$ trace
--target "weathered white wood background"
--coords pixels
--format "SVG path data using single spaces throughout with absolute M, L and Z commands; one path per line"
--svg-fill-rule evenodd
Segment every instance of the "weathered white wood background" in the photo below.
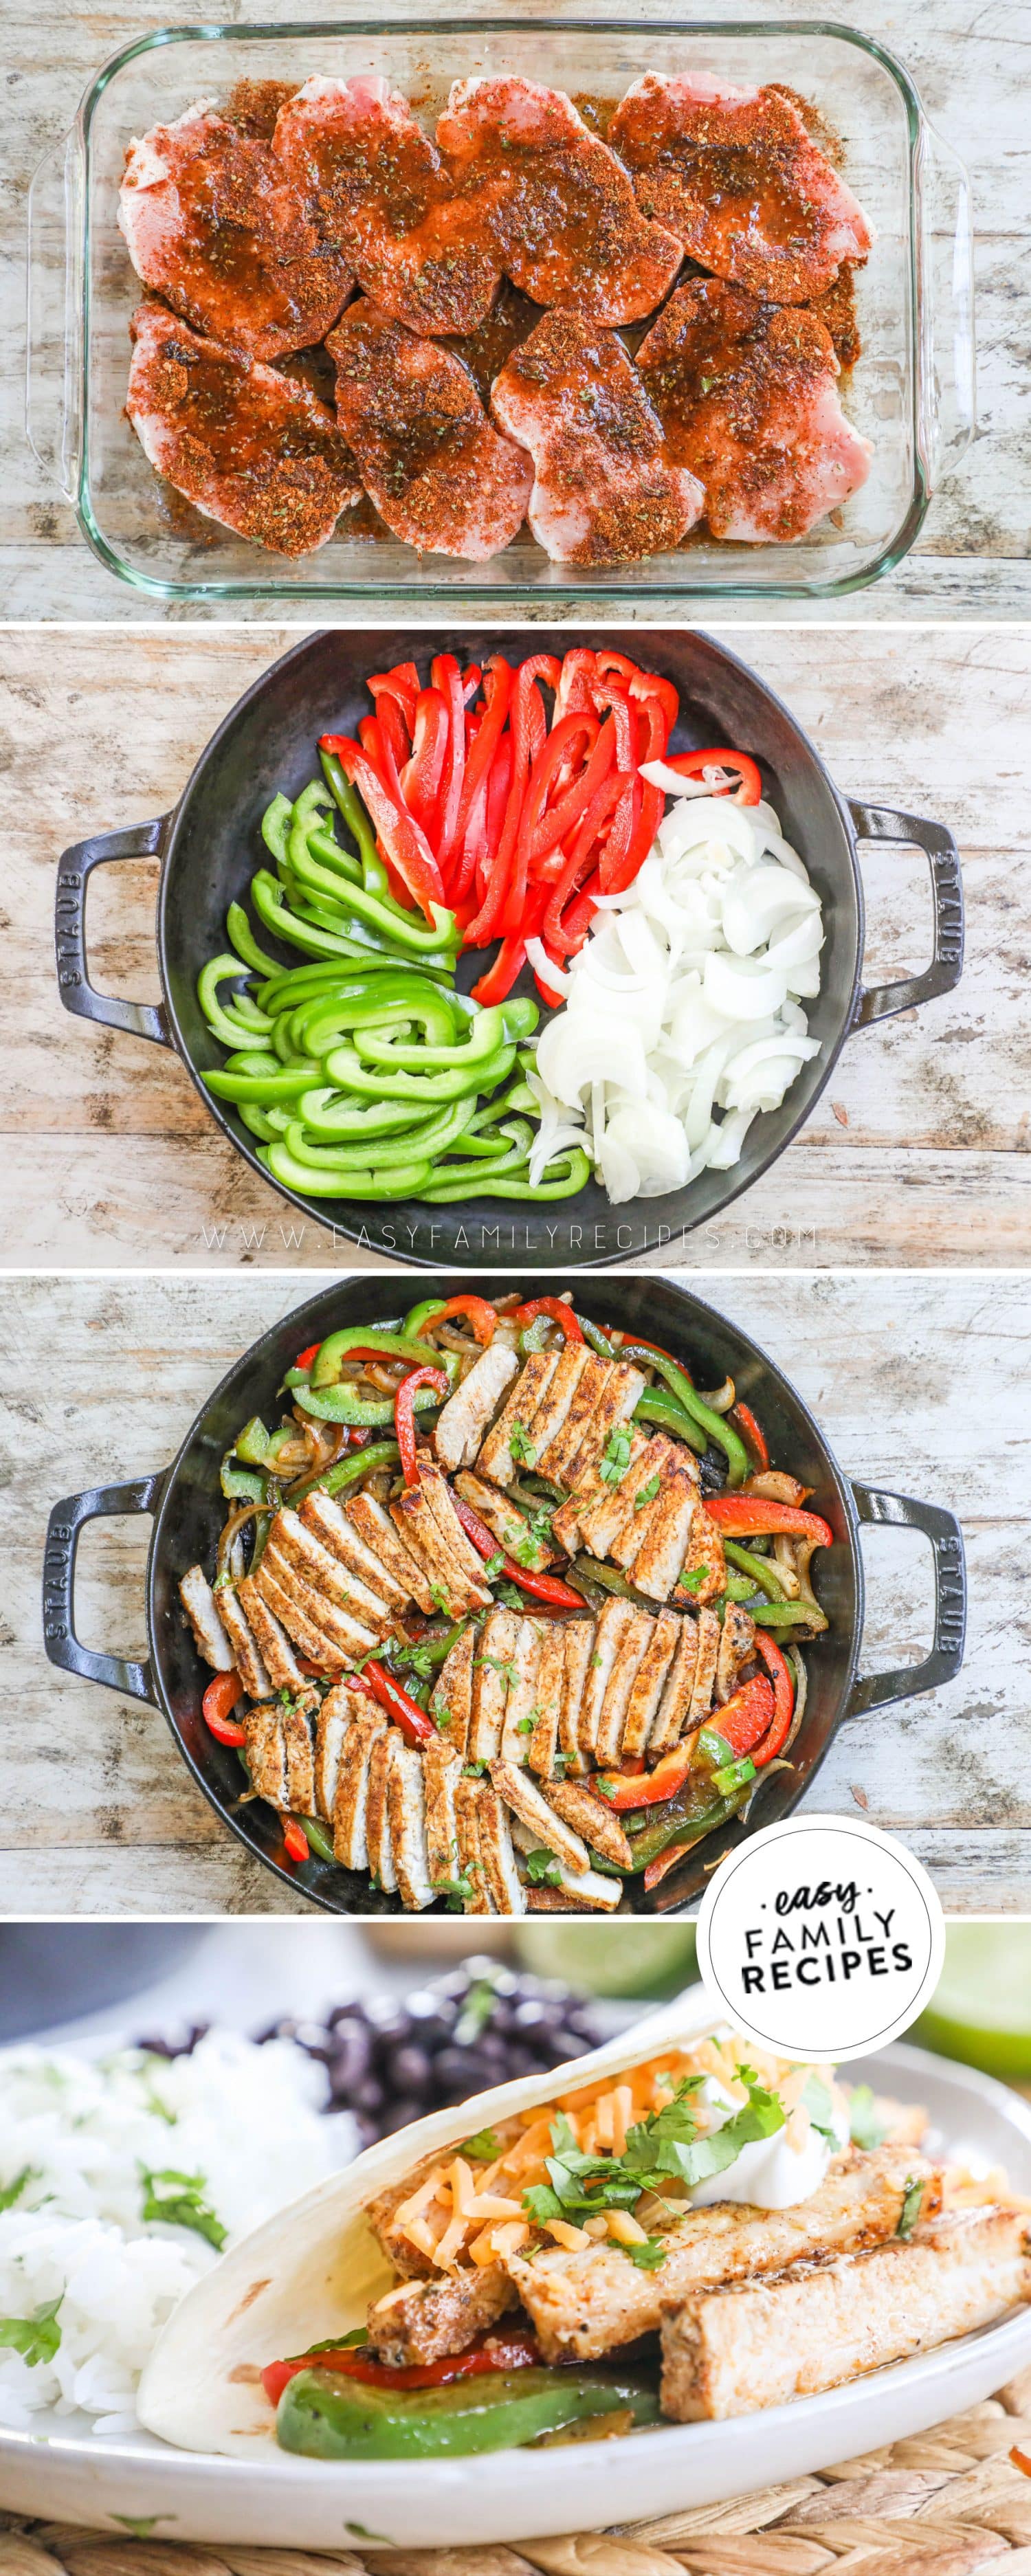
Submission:
M 968 965 L 956 993 L 851 1038 L 805 1131 L 745 1198 L 666 1257 L 702 1268 L 1020 1262 L 1028 1256 L 1029 942 L 1031 935 L 1031 627 L 860 632 L 832 641 L 812 629 L 732 631 L 727 637 L 790 704 L 844 791 L 947 820 L 961 843 L 969 918 Z M 285 630 L 153 634 L 8 630 L 0 639 L 0 768 L 5 768 L 0 1081 L 0 1265 L 334 1264 L 332 1234 L 293 1212 L 217 1133 L 177 1056 L 148 1042 L 71 1018 L 60 1006 L 52 958 L 53 879 L 62 846 L 160 812 L 175 801 L 204 742 L 238 695 L 292 639 Z M 154 865 L 122 863 L 92 876 L 88 916 L 93 979 L 102 989 L 138 999 L 158 996 L 153 944 Z M 862 860 L 869 901 L 868 980 L 902 975 L 923 963 L 931 943 L 927 866 L 918 854 L 869 849 Z
M 0 1910 L 27 1914 L 306 1911 L 231 1840 L 194 1786 L 159 1713 L 52 1669 L 43 1658 L 40 1615 L 41 1556 L 48 1508 L 72 1489 L 138 1475 L 167 1463 L 217 1379 L 278 1316 L 298 1302 L 298 1282 L 267 1276 L 199 1280 L 164 1276 L 0 1282 L 4 1601 L 0 1610 L 5 1683 L 0 1782 Z M 964 1524 L 970 1569 L 969 1651 L 964 1673 L 946 1690 L 845 1723 L 809 1798 L 810 1810 L 865 1813 L 876 1825 L 900 1832 L 934 1872 L 948 1911 L 1031 1911 L 1031 1782 L 1026 1752 L 1031 1663 L 1025 1588 L 1031 1524 L 1026 1388 L 1031 1288 L 1026 1280 L 953 1275 L 739 1279 L 707 1282 L 706 1295 L 768 1349 L 812 1407 L 843 1468 L 859 1477 L 953 1507 Z M 131 1656 L 145 1652 L 142 1581 L 149 1522 L 95 1523 L 81 1544 L 76 1627 L 86 1644 Z M 863 1670 L 916 1661 L 931 1642 L 930 1554 L 916 1535 L 880 1530 L 863 1536 L 870 1592 Z
M 1005 618 L 1031 613 L 1029 546 L 1031 459 L 1026 398 L 1031 326 L 1031 125 L 1025 108 L 1031 20 L 1026 0 L 835 0 L 831 18 L 880 41 L 906 61 L 932 120 L 972 171 L 975 204 L 980 375 L 978 436 L 964 463 L 937 494 L 916 548 L 888 579 L 828 612 L 835 618 L 876 621 L 888 615 Z M 175 0 L 70 0 L 34 8 L 29 0 L 4 0 L 0 21 L 3 34 L 5 136 L 1 192 L 3 248 L 0 258 L 0 325 L 6 361 L 0 382 L 0 452 L 7 456 L 0 496 L 0 613 L 22 618 L 153 618 L 156 607 L 120 585 L 92 556 L 68 507 L 36 466 L 22 435 L 21 349 L 23 334 L 26 199 L 32 172 L 71 124 L 81 95 L 105 59 L 131 39 L 172 21 L 271 23 L 291 14 L 276 0 Z M 809 0 L 737 0 L 733 9 L 712 0 L 683 17 L 799 20 L 816 16 Z M 578 15 L 577 0 L 510 0 L 527 20 Z M 420 13 L 452 21 L 479 14 L 475 0 L 430 1 Z M 761 614 L 772 623 L 800 615 L 822 622 L 828 610 L 773 601 Z M 643 23 L 676 15 L 668 0 L 639 0 L 634 15 Z M 596 0 L 593 16 L 625 16 L 625 0 Z M 383 18 L 412 13 L 405 0 L 383 0 Z M 659 600 L 647 615 L 678 614 Z M 194 617 L 197 610 L 172 607 L 168 617 Z M 260 603 L 241 613 L 261 617 Z

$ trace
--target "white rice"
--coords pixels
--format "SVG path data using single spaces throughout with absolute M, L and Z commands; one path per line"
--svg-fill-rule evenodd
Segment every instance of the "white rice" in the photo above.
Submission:
M 170 2062 L 132 2052 L 102 2062 L 25 2046 L 0 2054 L 0 2203 L 28 2167 L 29 2177 L 0 2216 L 0 2427 L 29 2431 L 41 2410 L 86 2413 L 96 2434 L 114 2437 L 136 2430 L 135 2394 L 142 2368 L 173 2306 L 218 2259 L 216 2248 L 191 2226 L 143 2220 L 143 2172 L 200 2177 L 194 2198 L 222 2224 L 230 2244 L 345 2160 L 349 2140 L 313 2107 L 322 2076 L 288 2040 L 259 2047 L 236 2034 L 212 2032 L 189 2055 Z M 23 2358 L 10 2339 L 56 2300 L 59 2343 L 52 2357 Z

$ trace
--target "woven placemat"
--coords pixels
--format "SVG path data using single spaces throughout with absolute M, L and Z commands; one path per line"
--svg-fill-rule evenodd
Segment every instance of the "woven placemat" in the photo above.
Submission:
M 0 2515 L 0 2576 L 170 2576 L 376 2576 L 535 2576 L 733 2576 L 817 2576 L 832 2569 L 850 2576 L 977 2576 L 982 2567 L 1003 2576 L 1031 2576 L 1031 2481 L 1007 2456 L 1014 2445 L 1031 2457 L 1031 2374 L 1030 2368 L 999 2390 L 995 2397 L 921 2434 L 824 2471 L 741 2498 L 611 2530 L 522 2543 L 518 2549 L 496 2546 L 324 2553 L 136 2540 L 50 2522 Z

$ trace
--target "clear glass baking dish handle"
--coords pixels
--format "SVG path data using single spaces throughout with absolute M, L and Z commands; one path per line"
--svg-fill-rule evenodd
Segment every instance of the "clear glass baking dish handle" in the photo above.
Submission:
M 919 253 L 918 286 L 919 398 L 918 431 L 921 461 L 928 490 L 933 492 L 960 461 L 972 439 L 976 425 L 976 354 L 974 308 L 974 240 L 970 180 L 965 166 L 933 126 L 921 118 L 915 157 L 915 191 Z
M 28 231 L 25 419 L 27 440 L 42 470 L 74 507 L 77 500 L 81 454 L 84 195 L 84 159 L 81 135 L 74 127 L 38 166 L 29 190 Z

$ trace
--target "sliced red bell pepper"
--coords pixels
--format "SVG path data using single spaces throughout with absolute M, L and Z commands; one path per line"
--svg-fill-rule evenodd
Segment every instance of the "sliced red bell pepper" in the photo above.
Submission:
M 480 666 L 471 662 L 462 672 L 462 685 L 464 704 L 468 706 L 482 683 L 482 671 Z
M 321 1342 L 316 1342 L 304 1349 L 301 1353 L 297 1355 L 293 1363 L 294 1367 L 299 1369 L 310 1368 L 321 1346 Z
M 768 1470 L 770 1463 L 769 1450 L 763 1430 L 750 1406 L 741 1399 L 731 1408 L 729 1419 L 739 1430 L 756 1459 L 761 1470 Z
M 780 1753 L 790 1729 L 795 1705 L 795 1681 L 791 1667 L 776 1640 L 762 1628 L 756 1630 L 755 1650 L 765 1664 L 772 1684 L 773 1700 L 773 1715 L 769 1730 L 751 1754 L 757 1769 L 764 1767 Z M 723 1732 L 721 1722 L 718 1731 Z
M 526 1302 L 513 1311 L 512 1321 L 521 1328 L 528 1327 L 538 1316 L 545 1315 L 561 1328 L 566 1344 L 583 1342 L 584 1336 L 581 1325 L 571 1307 L 558 1297 L 542 1297 Z
M 662 1802 L 676 1794 L 684 1784 L 692 1766 L 693 1742 L 693 1738 L 686 1743 L 676 1746 L 660 1760 L 652 1772 L 639 1775 L 624 1772 L 600 1774 L 594 1784 L 596 1790 L 616 1812 L 635 1810 Z
M 442 780 L 448 743 L 449 717 L 447 705 L 440 691 L 432 687 L 420 692 L 415 708 L 411 756 L 400 770 L 400 787 L 406 806 L 433 846 Z
M 629 692 L 633 700 L 646 709 L 653 706 L 657 708 L 664 726 L 663 753 L 679 711 L 679 694 L 674 684 L 658 674 L 637 669 L 629 679 Z
M 820 1546 L 831 1547 L 834 1542 L 834 1533 L 829 1523 L 821 1516 L 762 1496 L 737 1492 L 710 1496 L 705 1507 L 726 1537 L 741 1538 L 757 1535 L 789 1535 L 810 1538 Z
M 512 687 L 512 672 L 504 656 L 490 656 L 484 678 L 485 710 L 468 756 L 460 797 L 455 832 L 455 865 L 449 888 L 453 900 L 461 900 L 471 887 L 486 837 L 488 779 L 508 713 Z
M 347 778 L 361 796 L 372 821 L 385 858 L 390 862 L 431 925 L 433 920 L 432 904 L 444 907 L 444 889 L 440 869 L 425 835 L 403 804 L 390 793 L 358 744 L 346 737 L 322 736 L 319 748 L 336 753 Z
M 471 988 L 472 997 L 484 1007 L 491 1007 L 506 999 L 526 963 L 526 944 L 520 937 L 509 935 L 503 941 L 492 964 Z
M 614 682 L 622 688 L 628 688 L 632 680 L 639 676 L 638 666 L 626 655 L 611 646 L 602 646 L 597 650 L 596 659 L 598 679 Z
M 597 908 L 596 900 L 601 890 L 596 869 L 591 874 L 567 909 L 563 923 L 563 949 L 567 957 L 577 953 L 584 943 Z
M 510 783 L 501 832 L 495 850 L 487 856 L 487 887 L 479 910 L 467 927 L 466 945 L 484 945 L 497 934 L 504 912 L 531 762 L 546 735 L 546 714 L 535 683 L 541 678 L 556 690 L 562 666 L 553 655 L 539 654 L 528 658 L 517 670 L 510 701 L 510 729 L 512 746 Z
M 245 1729 L 238 1723 L 232 1721 L 230 1713 L 244 1693 L 244 1684 L 238 1672 L 234 1669 L 217 1673 L 205 1688 L 202 1701 L 202 1712 L 206 1725 L 219 1742 L 232 1747 L 239 1747 L 246 1742 Z
M 367 1691 L 397 1724 L 410 1743 L 420 1745 L 432 1740 L 436 1733 L 433 1721 L 381 1664 L 371 1661 L 365 1664 L 360 1679 Z
M 541 1574 L 531 1573 L 503 1553 L 499 1573 L 538 1599 L 556 1608 L 583 1610 L 583 1596 L 558 1579 Z M 451 1502 L 464 1530 L 479 1554 L 488 1562 L 499 1554 L 497 1541 L 485 1524 L 463 1499 L 452 1491 Z
M 542 2357 L 535 2337 L 515 2331 L 457 2354 L 442 2356 L 437 2362 L 393 2368 L 362 2347 L 323 2348 L 306 2355 L 268 2365 L 261 2372 L 262 2384 L 273 2407 L 292 2378 L 307 2369 L 327 2370 L 365 2384 L 409 2391 L 441 2386 L 467 2377 L 537 2365 Z
M 643 1875 L 643 1887 L 649 1893 L 692 1847 L 686 1842 L 669 1846 L 646 1865 Z
M 775 1702 L 773 1686 L 765 1675 L 756 1675 L 738 1689 L 724 1705 L 714 1711 L 703 1732 L 707 1739 L 717 1738 L 726 1749 L 728 1759 L 737 1761 L 752 1753 L 755 1746 L 760 1745 L 774 1718 Z
M 406 718 L 406 713 L 395 694 L 385 691 L 376 700 L 376 714 L 384 744 L 388 748 L 393 768 L 398 774 L 408 761 L 412 745 L 412 734 L 415 710 Z
M 445 1399 L 449 1390 L 449 1381 L 445 1371 L 430 1365 L 417 1367 L 408 1373 L 397 1388 L 394 1406 L 396 1433 L 405 1485 L 412 1486 L 417 1480 L 417 1438 L 414 1411 L 414 1396 L 421 1386 L 433 1386 Z
M 446 878 L 457 847 L 458 820 L 465 772 L 465 723 L 462 673 L 456 658 L 449 653 L 434 658 L 431 664 L 431 681 L 444 700 L 448 714 L 448 738 L 440 800 L 436 850 L 442 877 Z
M 417 701 L 420 690 L 419 674 L 414 661 L 398 665 L 386 673 L 371 676 L 367 684 L 380 712 L 379 700 L 389 698 L 400 708 L 409 733 L 412 732 Z
M 563 794 L 548 805 L 532 831 L 529 855 L 530 872 L 534 877 L 542 873 L 542 863 L 564 846 L 573 831 L 578 830 L 597 789 L 612 767 L 615 754 L 615 729 L 609 720 L 599 728 L 595 721 L 595 739 L 588 743 L 588 758 Z M 586 726 L 593 721 L 586 710 L 578 719 Z M 570 739 L 571 766 L 575 767 L 575 746 Z M 561 872 L 562 861 L 553 868 L 556 875 Z M 572 724 L 576 717 L 562 720 Z
M 594 848 L 605 821 L 632 782 L 625 773 L 611 768 L 594 794 L 570 849 L 563 872 L 551 890 L 543 924 L 543 935 L 549 946 L 561 955 L 567 954 L 572 943 L 564 935 L 563 915 L 581 879 L 591 867 Z
M 702 778 L 706 769 L 719 768 L 732 773 L 725 785 L 712 787 L 713 795 L 735 794 L 736 801 L 743 805 L 755 805 L 761 801 L 762 791 L 761 775 L 757 764 L 749 756 L 735 750 L 719 748 L 680 753 L 667 757 L 666 765 L 685 777 Z M 734 789 L 733 774 L 737 775 L 738 787 Z
M 645 736 L 639 748 L 639 763 L 663 758 L 679 704 L 677 693 L 671 684 L 653 675 L 637 674 L 630 684 L 631 697 L 640 707 Z M 622 892 L 633 883 L 653 845 L 665 808 L 665 791 L 643 779 L 639 781 L 639 800 L 628 849 L 607 891 Z
M 529 872 L 531 846 L 536 828 L 544 815 L 549 789 L 564 758 L 578 741 L 585 742 L 588 754 L 596 738 L 596 721 L 588 711 L 568 715 L 554 726 L 532 761 L 520 818 L 503 921 L 506 932 L 517 932 L 521 929 Z
M 310 1848 L 306 1836 L 295 1818 L 285 1818 L 283 1822 L 283 1842 L 288 1859 L 298 1866 L 310 1858 Z
M 476 1339 L 481 1347 L 487 1347 L 493 1339 L 498 1319 L 495 1309 L 487 1299 L 470 1293 L 457 1295 L 444 1301 L 437 1310 L 416 1327 L 414 1339 L 422 1338 L 453 1316 L 463 1316 L 471 1325 Z

